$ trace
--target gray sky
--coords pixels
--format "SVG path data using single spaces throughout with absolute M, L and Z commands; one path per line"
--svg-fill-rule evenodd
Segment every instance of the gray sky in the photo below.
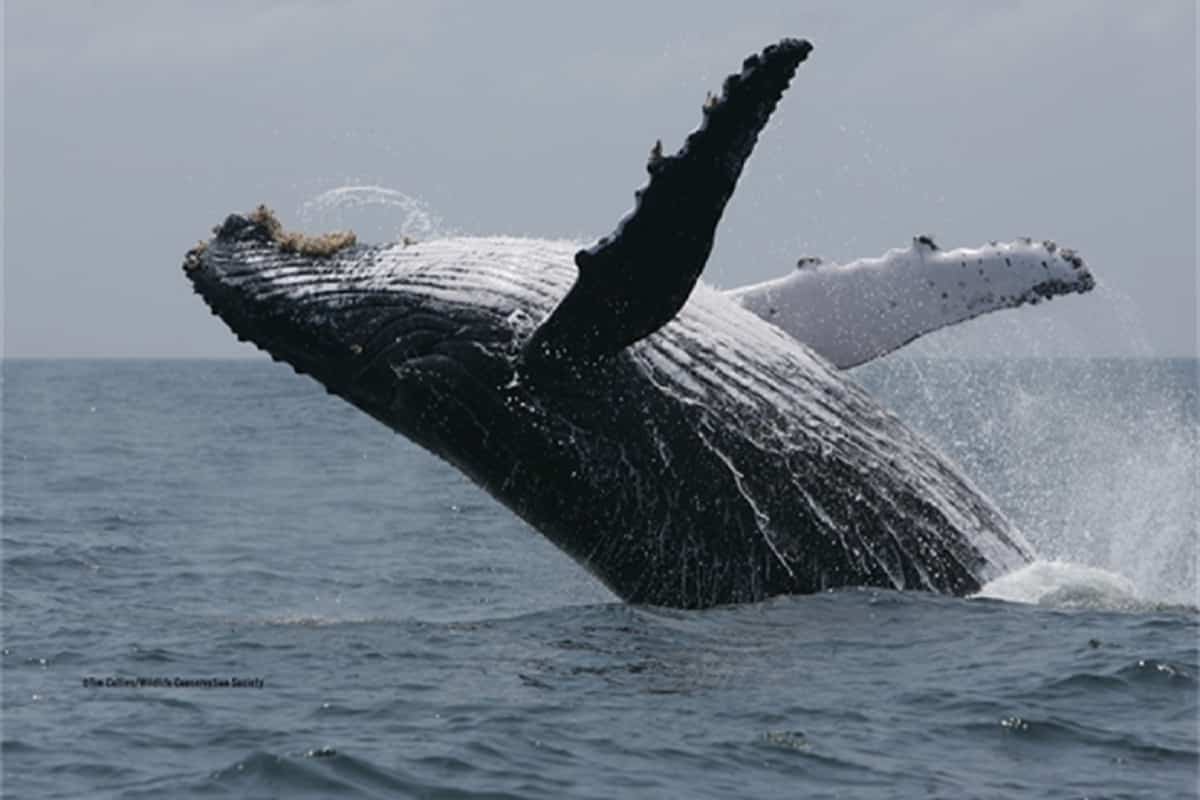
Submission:
M 699 121 L 702 100 L 746 55 L 783 36 L 806 36 L 816 45 L 753 155 L 727 213 L 705 278 L 726 287 L 783 275 L 803 253 L 839 260 L 882 253 L 928 231 L 949 248 L 1024 235 L 1055 239 L 1082 252 L 1103 286 L 1099 291 L 981 320 L 937 335 L 926 351 L 953 355 L 1196 354 L 1196 11 L 1193 3 L 1116 1 L 675 3 L 63 2 L 8 0 L 4 3 L 4 353 L 9 356 L 251 356 L 191 293 L 179 267 L 184 251 L 228 213 L 266 202 L 295 226 L 301 205 L 323 191 L 353 182 L 386 186 L 419 198 L 456 231 L 590 239 L 609 232 L 631 205 L 653 140 L 673 150 Z

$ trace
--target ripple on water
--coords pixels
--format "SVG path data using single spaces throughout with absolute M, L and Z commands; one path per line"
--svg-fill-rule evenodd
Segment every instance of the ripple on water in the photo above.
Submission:
M 1178 662 L 1162 661 L 1151 658 L 1138 660 L 1119 670 L 1118 675 L 1132 683 L 1146 683 L 1158 686 L 1186 689 L 1197 687 L 1196 666 Z
M 1010 715 L 990 723 L 974 723 L 963 728 L 972 735 L 984 735 L 990 738 L 1009 737 L 1036 748 L 1044 748 L 1047 752 L 1066 751 L 1062 748 L 1079 747 L 1103 750 L 1112 753 L 1114 757 L 1137 758 L 1149 761 L 1171 760 L 1181 765 L 1193 764 L 1196 759 L 1196 751 L 1166 746 L 1145 740 L 1139 733 L 1132 731 L 1112 730 L 1065 719 Z
M 215 771 L 204 780 L 190 787 L 200 793 L 210 793 L 214 788 L 239 796 L 256 796 L 260 794 L 301 798 L 354 797 L 415 797 L 492 798 L 553 797 L 552 793 L 537 790 L 536 781 L 522 781 L 517 774 L 489 776 L 497 788 L 488 788 L 484 771 L 472 763 L 456 759 L 418 759 L 415 764 L 423 772 L 439 774 L 443 777 L 417 777 L 408 771 L 384 767 L 345 753 L 334 747 L 322 745 L 297 754 L 279 755 L 258 750 L 231 765 Z M 499 787 L 512 782 L 522 783 L 527 792 L 509 791 Z

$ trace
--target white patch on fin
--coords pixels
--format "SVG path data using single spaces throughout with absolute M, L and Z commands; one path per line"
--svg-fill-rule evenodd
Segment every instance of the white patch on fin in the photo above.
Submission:
M 929 236 L 918 236 L 908 248 L 890 250 L 881 257 L 857 260 L 844 265 L 804 263 L 783 278 L 733 289 L 726 294 L 763 319 L 775 325 L 841 368 L 853 367 L 898 348 L 924 334 L 999 309 L 1034 303 L 1059 294 L 1087 292 L 1095 282 L 1079 255 L 1050 241 L 1039 242 L 1024 238 L 1010 243 L 993 243 L 974 249 L 940 250 Z

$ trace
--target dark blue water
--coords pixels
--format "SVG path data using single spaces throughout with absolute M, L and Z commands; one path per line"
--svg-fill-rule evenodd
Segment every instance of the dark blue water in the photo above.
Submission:
M 1198 777 L 1198 616 L 1196 610 L 1196 364 L 1192 361 L 935 362 L 892 358 L 857 374 L 878 396 L 939 442 L 1024 530 L 1047 560 L 994 593 L 1027 603 L 853 590 L 694 613 L 627 607 L 454 471 L 283 367 L 264 362 L 5 362 L 3 377 L 3 790 L 6 797 L 989 797 L 1195 797 Z

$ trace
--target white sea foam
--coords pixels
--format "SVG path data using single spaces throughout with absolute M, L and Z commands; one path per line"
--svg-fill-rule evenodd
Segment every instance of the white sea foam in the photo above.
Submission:
M 1196 373 L 1187 363 L 1140 359 L 1081 359 L 987 362 L 900 359 L 862 373 L 878 395 L 904 419 L 933 437 L 1020 527 L 1047 567 L 1020 573 L 1024 593 L 1018 598 L 1008 576 L 984 591 L 1032 603 L 1061 596 L 1053 579 L 1079 584 L 1101 575 L 1100 593 L 1109 585 L 1102 575 L 1118 575 L 1132 586 L 1139 603 L 1198 606 L 1197 560 L 1200 548 L 1198 521 L 1196 397 L 1188 382 Z
M 1141 597 L 1132 581 L 1116 573 L 1094 567 L 1064 562 L 1039 560 L 988 583 L 976 596 L 1007 601 L 1070 608 L 1139 609 L 1149 604 L 1145 598 Z

